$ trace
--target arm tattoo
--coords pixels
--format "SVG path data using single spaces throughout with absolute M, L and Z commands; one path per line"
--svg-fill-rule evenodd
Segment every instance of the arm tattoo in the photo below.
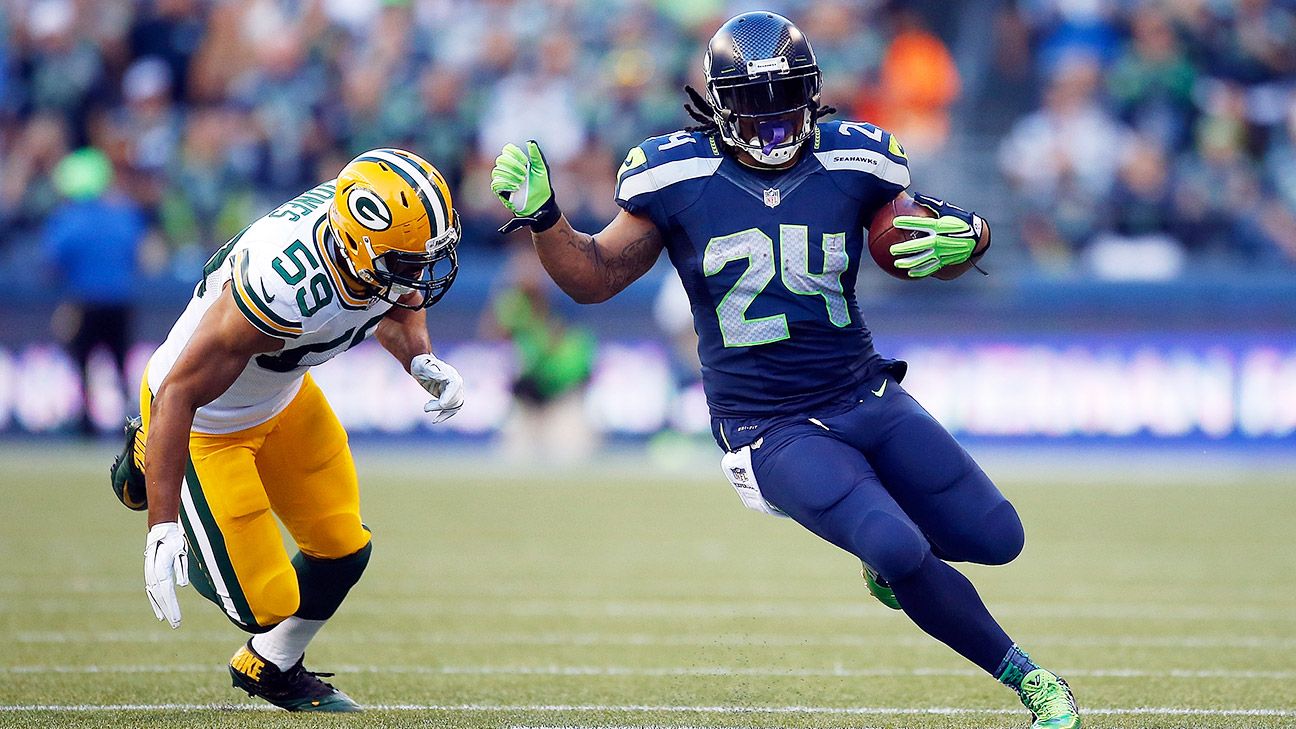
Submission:
M 596 270 L 603 285 L 615 291 L 620 291 L 644 273 L 656 260 L 660 253 L 660 234 L 654 227 L 628 244 L 620 251 L 608 255 L 599 247 L 595 236 L 570 229 L 564 231 L 567 244 L 584 254 Z

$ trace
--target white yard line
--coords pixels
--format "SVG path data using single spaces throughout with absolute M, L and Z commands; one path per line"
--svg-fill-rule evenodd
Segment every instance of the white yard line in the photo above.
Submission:
M 417 712 L 520 712 L 583 713 L 598 712 L 621 713 L 689 713 L 731 715 L 771 714 L 868 715 L 1013 715 L 1022 713 L 1023 709 L 991 709 L 952 707 L 904 707 L 722 706 L 650 705 L 568 705 L 564 704 L 506 705 L 473 704 L 451 705 L 429 704 L 377 704 L 364 707 L 370 711 Z M 277 710 L 267 704 L 196 704 L 170 703 L 164 704 L 0 704 L 0 712 L 81 712 L 235 710 L 256 711 Z M 1296 709 L 1261 708 L 1201 709 L 1174 707 L 1135 707 L 1131 708 L 1084 708 L 1085 715 L 1097 715 L 1294 717 Z
M 723 633 L 692 635 L 664 635 L 648 633 L 609 633 L 544 631 L 530 632 L 354 632 L 330 633 L 328 641 L 340 644 L 491 646 L 686 646 L 817 647 L 864 648 L 882 646 L 925 647 L 942 648 L 941 644 L 923 635 L 871 635 L 856 633 L 826 636 L 803 636 L 759 633 Z M 1179 650 L 1232 648 L 1236 649 L 1279 650 L 1296 649 L 1296 637 L 1275 637 L 1251 635 L 1202 636 L 1198 635 L 1032 636 L 1024 632 L 1018 638 L 1023 645 L 1081 648 L 1163 648 Z M 15 642 L 28 644 L 107 643 L 229 643 L 237 640 L 237 634 L 226 631 L 183 631 L 176 633 L 159 628 L 155 630 L 109 630 L 20 631 L 14 637 Z
M 841 665 L 825 668 L 807 668 L 698 666 L 660 667 L 552 665 L 528 666 L 425 666 L 331 665 L 330 669 L 340 674 L 428 675 L 435 676 L 473 675 L 597 677 L 792 677 L 819 678 L 954 677 L 974 677 L 983 674 L 975 669 L 916 668 L 912 669 L 852 669 Z M 1069 678 L 1169 678 L 1191 680 L 1243 679 L 1288 681 L 1296 678 L 1296 671 L 1272 671 L 1209 669 L 1205 670 L 1177 669 L 1154 670 L 1121 668 L 1082 669 L 1061 667 L 1055 670 Z M 87 674 L 144 674 L 203 673 L 221 671 L 223 664 L 139 664 L 93 665 L 35 665 L 0 667 L 0 675 Z
M 780 619 L 803 618 L 886 621 L 894 615 L 863 599 L 856 601 L 796 599 L 756 601 L 730 600 L 625 600 L 596 598 L 466 599 L 405 595 L 385 595 L 377 602 L 347 606 L 350 614 L 483 616 L 497 616 L 515 618 L 538 617 L 717 620 L 728 620 L 735 617 Z M 1296 622 L 1296 611 L 1289 606 L 1225 605 L 1216 606 L 1137 602 L 1092 604 L 999 602 L 993 610 L 997 616 L 1027 619 L 1078 619 L 1116 621 L 1212 621 L 1280 623 Z M 84 612 L 84 605 L 61 598 L 47 598 L 0 606 L 0 612 L 49 613 Z M 77 592 L 76 597 L 85 597 L 87 593 Z
M 530 724 L 513 724 L 507 729 L 715 729 L 714 726 L 700 726 L 684 725 L 680 726 L 661 724 L 601 724 L 597 725 L 567 724 L 560 726 L 549 726 Z M 876 726 L 860 726 L 856 729 L 877 729 Z M 742 726 L 731 726 L 725 729 L 747 729 Z

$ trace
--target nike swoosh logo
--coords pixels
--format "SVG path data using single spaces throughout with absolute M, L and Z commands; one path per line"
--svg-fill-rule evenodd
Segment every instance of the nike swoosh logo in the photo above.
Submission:
M 877 397 L 882 397 L 885 391 L 888 381 L 884 380 L 881 386 L 877 389 L 870 392 Z
M 263 298 L 266 303 L 270 303 L 275 299 L 275 295 L 269 294 L 266 290 L 264 283 L 261 283 L 260 286 L 262 290 Z

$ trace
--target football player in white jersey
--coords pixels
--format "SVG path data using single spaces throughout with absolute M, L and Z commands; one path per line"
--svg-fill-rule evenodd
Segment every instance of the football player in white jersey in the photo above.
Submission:
M 463 386 L 459 372 L 433 355 L 424 312 L 447 292 L 457 273 L 456 249 L 461 229 L 445 179 L 430 163 L 402 149 L 377 149 L 356 157 L 336 177 L 300 195 L 253 223 L 213 255 L 186 309 L 150 360 L 141 387 L 141 417 L 127 426 L 127 448 L 112 469 L 113 488 L 128 507 L 149 512 L 144 566 L 147 593 L 157 618 L 177 628 L 181 620 L 175 587 L 191 583 L 252 638 L 231 657 L 229 669 L 235 686 L 290 711 L 356 711 L 360 706 L 302 666 L 305 649 L 363 573 L 371 551 L 370 537 L 360 518 L 357 478 L 344 429 L 307 371 L 373 335 L 434 398 L 423 408 L 441 422 L 463 407 Z M 284 548 L 276 516 L 300 550 L 291 557 Z

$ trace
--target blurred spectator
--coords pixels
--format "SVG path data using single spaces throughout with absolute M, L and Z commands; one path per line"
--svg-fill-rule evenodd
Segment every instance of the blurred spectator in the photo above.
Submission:
M 19 231 L 26 233 L 36 228 L 50 212 L 57 197 L 54 190 L 53 173 L 56 165 L 67 153 L 69 145 L 67 125 L 58 117 L 51 115 L 34 116 L 15 136 L 0 162 L 0 231 Z
M 105 81 L 105 71 L 100 51 L 92 41 L 78 34 L 76 26 L 76 10 L 72 0 L 35 0 L 28 8 L 26 29 L 30 46 L 21 64 L 27 104 L 33 111 L 58 115 L 72 127 L 77 141 L 84 141 L 84 127 L 94 96 L 104 93 L 101 86 Z
M 201 43 L 205 30 L 202 13 L 196 0 L 153 0 L 143 5 L 129 33 L 131 55 L 135 58 L 157 58 L 167 69 L 165 94 L 173 101 L 182 102 L 189 98 L 188 81 L 191 62 Z
M 1296 92 L 1290 96 L 1284 124 L 1275 132 L 1275 139 L 1265 159 L 1266 170 L 1271 177 L 1279 199 L 1289 210 L 1296 211 Z
M 1033 23 L 1042 32 L 1038 47 L 1038 66 L 1047 73 L 1051 72 L 1059 65 L 1076 56 L 1083 56 L 1105 63 L 1113 58 L 1120 44 L 1120 36 L 1115 16 L 1116 0 L 1023 0 Z
M 1245 84 L 1257 84 L 1291 77 L 1296 71 L 1296 18 L 1290 3 L 1271 0 L 1238 0 L 1234 2 L 1206 4 L 1197 16 L 1196 39 L 1205 65 L 1220 76 Z
M 1046 94 L 1044 108 L 1018 121 L 999 149 L 1000 167 L 1028 207 L 1024 241 L 1042 265 L 1068 267 L 1075 249 L 1089 240 L 1096 222 L 1092 214 L 1099 202 L 1108 197 L 1128 144 L 1128 130 L 1098 103 L 1096 93 L 1100 75 L 1096 60 L 1086 56 L 1075 56 L 1058 65 Z
M 327 138 L 317 126 L 323 114 L 326 95 L 333 87 L 320 64 L 308 62 L 306 40 L 297 26 L 290 24 L 273 35 L 260 37 L 255 45 L 256 64 L 235 78 L 231 87 L 233 99 L 250 110 L 253 124 L 259 138 L 259 156 L 256 182 L 274 199 L 289 197 L 317 182 L 312 179 L 314 157 L 327 142 Z M 353 98 L 353 102 L 362 109 L 373 102 L 362 96 Z
M 506 338 L 512 341 L 519 368 L 513 387 L 514 411 L 503 431 L 505 453 L 522 461 L 552 460 L 572 462 L 589 455 L 597 445 L 595 435 L 584 413 L 583 392 L 592 370 L 595 342 L 593 336 L 585 330 L 565 324 L 550 307 L 549 295 L 552 285 L 529 244 L 514 248 L 506 273 L 505 288 L 496 294 L 483 327 L 489 336 Z
M 1153 6 L 1142 9 L 1134 18 L 1133 36 L 1108 76 L 1108 86 L 1121 116 L 1139 132 L 1168 148 L 1180 147 L 1189 140 L 1193 115 L 1192 95 L 1197 73 L 1182 49 L 1167 16 L 1160 8 Z
M 942 41 L 924 27 L 921 17 L 913 12 L 901 9 L 894 12 L 896 32 L 882 61 L 880 77 L 881 85 L 876 118 L 879 124 L 887 128 L 900 138 L 909 152 L 920 156 L 935 155 L 944 145 L 950 130 L 949 110 L 960 92 L 960 75 L 948 49 Z
M 535 139 L 543 145 L 548 163 L 561 168 L 582 153 L 586 137 L 584 124 L 578 113 L 580 109 L 576 81 L 573 75 L 574 49 L 572 39 L 559 35 L 546 37 L 535 58 L 525 59 L 521 67 L 501 80 L 490 95 L 490 102 L 481 117 L 478 135 L 480 153 L 493 157 L 505 143 Z
M 1175 194 L 1177 220 L 1182 227 L 1193 231 L 1192 245 L 1199 253 L 1222 257 L 1235 256 L 1264 259 L 1274 254 L 1252 222 L 1261 220 L 1262 197 L 1258 166 L 1246 155 L 1244 126 L 1237 120 L 1224 117 L 1211 117 L 1203 120 L 1198 129 L 1196 151 L 1182 154 L 1177 164 Z
M 1105 205 L 1107 232 L 1099 233 L 1084 252 L 1089 270 L 1099 278 L 1111 280 L 1167 280 L 1179 275 L 1185 267 L 1185 253 L 1182 243 L 1169 232 L 1178 229 L 1174 204 L 1168 183 L 1169 171 L 1163 151 L 1155 140 L 1139 140 L 1125 157 L 1118 179 Z
M 204 108 L 191 111 L 178 157 L 166 172 L 166 186 L 159 211 L 161 228 L 173 248 L 206 251 L 212 242 L 230 239 L 248 220 L 255 218 L 249 186 L 239 173 L 232 141 L 237 138 L 240 116 L 225 110 Z M 335 174 L 342 164 L 332 165 L 330 175 Z
M 47 266 L 58 281 L 64 302 L 55 314 L 55 329 L 65 339 L 83 377 L 84 404 L 81 422 L 82 433 L 89 436 L 95 432 L 91 406 L 92 382 L 108 381 L 120 388 L 131 335 L 131 307 L 138 250 L 145 233 L 144 219 L 134 204 L 111 191 L 113 172 L 110 160 L 98 149 L 84 148 L 69 155 L 57 165 L 53 177 L 59 194 L 67 199 L 52 212 L 45 225 L 43 248 Z M 100 346 L 107 349 L 116 368 L 111 378 L 95 377 L 89 366 L 92 356 Z
M 109 155 L 118 174 L 118 191 L 134 200 L 174 261 L 161 269 L 190 272 L 192 260 L 233 233 L 229 228 L 319 181 L 320 172 L 370 146 L 408 146 L 430 158 L 452 183 L 465 221 L 465 246 L 496 246 L 503 212 L 484 181 L 499 145 L 537 137 L 545 146 L 565 210 L 579 224 L 595 228 L 617 212 L 611 201 L 612 174 L 630 145 L 691 123 L 682 113 L 682 84 L 699 84 L 704 43 L 728 13 L 757 8 L 757 3 L 684 0 L 293 0 L 8 0 L 0 3 L 0 262 L 14 255 L 12 243 L 36 235 L 54 202 L 51 169 L 71 148 L 91 145 Z M 1115 203 L 1144 161 L 1126 160 L 1127 130 L 1161 149 L 1168 166 L 1157 199 L 1191 200 L 1208 181 L 1234 176 L 1256 193 L 1246 211 L 1267 210 L 1266 222 L 1296 211 L 1288 117 L 1296 87 L 1296 11 L 1291 0 L 1015 0 L 981 16 L 993 23 L 960 23 L 972 1 L 776 0 L 765 5 L 796 20 L 812 39 L 825 77 L 823 102 L 894 131 L 913 154 L 917 180 L 943 169 L 941 184 L 991 210 L 1021 209 L 995 231 L 1004 250 L 1020 241 L 1042 267 L 1078 272 L 1076 253 L 1105 233 L 1128 236 Z M 1215 207 L 1189 216 L 1212 221 L 1201 231 L 1185 225 L 1168 232 L 1193 255 L 1220 254 L 1232 225 Z M 1199 121 L 1214 130 L 1239 124 L 1236 158 L 1224 165 L 1217 145 L 1199 145 Z M 1256 245 L 1232 245 L 1221 258 L 1240 262 L 1286 249 L 1281 235 L 1265 234 Z M 999 152 L 1003 178 L 985 178 L 986 154 L 1011 129 Z
M 823 99 L 825 103 L 837 106 L 845 115 L 874 120 L 878 111 L 878 92 L 874 84 L 888 46 L 878 25 L 870 21 L 866 9 L 871 3 L 841 0 L 827 0 L 813 3 L 805 9 L 804 18 L 797 22 L 812 42 L 823 76 Z
M 144 57 L 132 63 L 123 76 L 122 85 L 123 106 L 118 109 L 116 128 L 130 140 L 128 164 L 135 170 L 161 178 L 174 160 L 182 131 L 182 120 L 171 101 L 172 70 L 164 61 L 156 57 Z

